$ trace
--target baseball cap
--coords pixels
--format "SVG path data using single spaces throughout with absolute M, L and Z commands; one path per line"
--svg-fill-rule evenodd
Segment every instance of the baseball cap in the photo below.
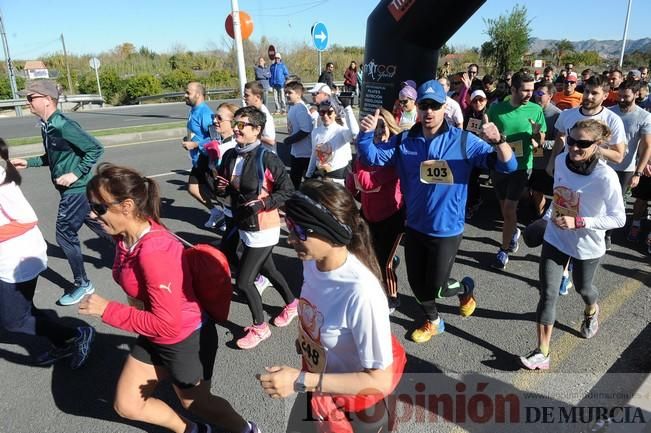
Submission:
M 399 94 L 399 98 L 401 99 L 408 98 L 414 100 L 416 100 L 417 96 L 417 92 L 416 92 L 415 88 L 414 88 L 410 86 L 405 86 L 400 90 Z
M 641 72 L 638 70 L 631 70 L 628 74 L 635 78 L 641 78 Z
M 330 88 L 327 84 L 323 83 L 317 83 L 313 88 L 308 91 L 313 94 L 321 93 L 321 92 L 331 96 L 332 92 Z
M 317 107 L 319 111 L 324 110 L 328 110 L 331 108 L 333 108 L 332 103 L 329 99 L 327 99 L 319 103 Z
M 34 80 L 29 82 L 24 90 L 18 92 L 19 96 L 26 96 L 30 94 L 39 94 L 50 97 L 54 99 L 59 99 L 59 93 L 58 88 L 56 82 L 49 80 Z
M 417 86 L 415 81 L 413 80 L 408 80 L 401 82 L 401 87 L 403 87 L 408 86 L 414 88 L 415 90 Z
M 472 101 L 473 100 L 477 97 L 480 97 L 484 99 L 487 99 L 485 92 L 482 90 L 478 89 L 472 92 L 470 100 Z
M 576 73 L 574 72 L 570 72 L 566 78 L 565 81 L 576 82 L 578 81 L 578 77 Z
M 275 56 L 276 59 L 281 59 L 282 57 L 280 53 L 276 53 Z
M 426 99 L 430 99 L 441 104 L 446 104 L 446 94 L 441 84 L 436 80 L 429 80 L 422 84 L 418 89 L 417 94 L 417 98 L 416 102 L 419 103 Z

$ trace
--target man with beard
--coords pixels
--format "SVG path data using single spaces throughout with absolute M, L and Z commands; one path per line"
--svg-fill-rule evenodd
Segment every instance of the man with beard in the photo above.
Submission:
M 617 173 L 623 194 L 628 187 L 635 188 L 638 184 L 651 155 L 651 114 L 635 104 L 635 100 L 640 90 L 640 81 L 628 80 L 619 85 L 619 101 L 617 106 L 613 107 L 612 111 L 622 119 L 628 143 L 628 147 L 624 159 L 621 163 L 608 163 Z M 635 240 L 638 238 L 641 224 L 641 218 L 634 214 L 630 235 L 631 239 Z M 610 232 L 606 232 L 606 238 L 610 237 Z
M 410 337 L 414 342 L 424 343 L 445 330 L 444 322 L 439 316 L 436 304 L 436 298 L 458 296 L 460 303 L 460 316 L 467 317 L 475 311 L 476 303 L 473 295 L 474 281 L 468 276 L 460 281 L 450 278 L 455 257 L 463 235 L 467 186 L 473 167 L 489 169 L 507 173 L 516 169 L 516 162 L 509 147 L 495 125 L 486 121 L 482 126 L 482 135 L 486 142 L 475 135 L 450 126 L 445 120 L 446 94 L 438 81 L 431 80 L 422 84 L 417 91 L 418 122 L 406 133 L 393 136 L 388 143 L 374 144 L 373 138 L 380 114 L 379 110 L 361 120 L 361 130 L 358 140 L 358 154 L 364 163 L 371 166 L 394 166 L 398 169 L 406 210 L 405 235 L 405 259 L 409 284 L 423 310 L 426 320 L 421 326 L 411 332 Z
M 492 175 L 493 184 L 499 201 L 504 223 L 503 223 L 501 244 L 492 266 L 498 269 L 505 269 L 510 253 L 514 253 L 518 250 L 521 231 L 517 226 L 517 208 L 518 202 L 526 188 L 533 163 L 533 150 L 541 145 L 544 140 L 546 129 L 545 118 L 541 106 L 530 101 L 534 90 L 534 77 L 530 74 L 518 72 L 512 76 L 511 99 L 491 106 L 488 111 L 488 119 L 495 124 L 511 146 L 518 162 L 518 168 L 514 173 L 505 174 L 494 171 Z
M 565 145 L 565 138 L 576 122 L 580 120 L 594 119 L 599 120 L 606 124 L 611 132 L 608 146 L 599 148 L 602 157 L 614 163 L 619 163 L 623 161 L 626 150 L 626 136 L 622 119 L 610 110 L 602 106 L 609 93 L 609 84 L 599 75 L 594 75 L 585 82 L 585 88 L 581 106 L 563 111 L 559 116 L 555 126 L 557 132 L 553 151 L 546 169 L 549 174 L 553 176 L 555 156 L 561 152 Z M 606 237 L 606 247 L 610 250 L 610 239 Z
M 603 107 L 609 107 L 617 105 L 619 100 L 619 95 L 618 91 L 619 87 L 624 80 L 624 77 L 622 71 L 615 69 L 610 72 L 608 80 L 610 85 L 610 89 L 606 99 L 603 103 Z

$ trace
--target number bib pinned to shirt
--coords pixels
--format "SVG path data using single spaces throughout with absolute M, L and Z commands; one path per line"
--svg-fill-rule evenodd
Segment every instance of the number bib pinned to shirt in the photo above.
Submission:
M 513 152 L 516 157 L 523 157 L 524 153 L 523 152 L 523 144 L 521 140 L 516 140 L 518 141 L 510 142 L 508 143 L 511 148 L 512 148 Z
M 553 203 L 553 217 L 556 218 L 564 216 L 575 217 L 578 215 L 577 211 L 574 209 L 570 209 L 559 205 L 555 203 Z
M 482 119 L 470 118 L 468 121 L 466 129 L 468 131 L 474 133 L 478 135 L 483 131 L 481 131 Z
M 299 323 L 299 333 L 298 340 L 303 358 L 307 366 L 308 371 L 315 373 L 321 373 L 325 371 L 326 363 L 326 350 L 322 345 L 314 341 Z
M 454 184 L 453 174 L 446 160 L 427 160 L 420 163 L 420 179 L 422 183 L 431 184 Z

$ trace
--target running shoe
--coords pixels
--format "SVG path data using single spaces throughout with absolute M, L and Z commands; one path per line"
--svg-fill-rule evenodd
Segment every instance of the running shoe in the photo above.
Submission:
M 515 253 L 518 251 L 519 247 L 519 240 L 521 236 L 521 231 L 520 229 L 516 227 L 511 240 L 509 244 L 509 246 L 507 250 L 508 253 Z
M 413 331 L 411 335 L 412 341 L 419 343 L 423 343 L 429 341 L 433 336 L 438 335 L 444 332 L 445 328 L 444 322 L 441 318 L 438 324 L 435 324 L 428 320 L 419 328 Z
M 246 335 L 243 337 L 237 340 L 236 344 L 239 348 L 244 349 L 251 349 L 257 346 L 261 342 L 267 339 L 271 336 L 271 331 L 267 323 L 265 322 L 259 325 L 253 325 L 245 328 Z
M 262 433 L 261 431 L 255 423 L 251 421 L 248 421 L 249 431 L 249 433 Z
M 82 326 L 77 328 L 78 337 L 72 342 L 72 357 L 70 363 L 71 370 L 77 369 L 84 365 L 87 361 L 91 350 L 91 346 L 95 336 L 95 329 L 90 326 Z
M 573 285 L 569 275 L 569 272 L 565 271 L 563 274 L 559 290 L 559 294 L 562 296 L 568 295 L 569 291 L 569 290 Z
M 597 333 L 599 327 L 598 322 L 599 307 L 600 306 L 596 305 L 596 309 L 593 315 L 585 315 L 583 321 L 581 325 L 580 333 L 582 337 L 588 339 L 594 337 Z
M 224 214 L 223 214 L 222 210 L 217 207 L 215 207 L 211 209 L 209 218 L 204 225 L 205 228 L 214 228 L 218 226 L 219 225 L 221 226 L 220 222 L 223 222 L 224 218 Z
M 605 247 L 606 251 L 610 251 L 612 248 L 612 240 L 610 235 L 606 235 L 604 239 L 605 241 Z
M 627 236 L 627 239 L 632 242 L 636 242 L 639 241 L 641 229 L 641 226 L 634 223 L 631 226 Z
M 36 356 L 33 361 L 33 365 L 40 366 L 49 366 L 55 363 L 64 358 L 71 357 L 73 353 L 73 349 L 71 345 L 67 345 L 63 347 L 58 347 L 54 346 L 47 351 L 41 354 Z
M 460 305 L 459 310 L 461 317 L 468 317 L 472 315 L 475 310 L 476 306 L 476 301 L 474 297 L 474 288 L 475 284 L 473 279 L 469 277 L 464 277 L 461 281 L 461 283 L 465 288 L 464 294 L 460 295 L 459 296 Z
M 499 249 L 494 261 L 491 266 L 494 268 L 502 270 L 505 269 L 506 266 L 509 260 L 508 252 L 502 249 Z
M 58 303 L 63 306 L 68 306 L 73 305 L 79 303 L 84 296 L 94 293 L 95 289 L 93 285 L 90 281 L 86 281 L 82 283 L 75 283 L 75 289 L 71 292 L 65 294 L 59 298 Z
M 260 295 L 261 297 L 263 293 L 264 293 L 265 289 L 272 286 L 271 282 L 265 277 L 263 275 L 259 274 L 254 282 L 254 284 L 256 288 Z
M 550 366 L 550 355 L 546 356 L 542 354 L 538 348 L 537 348 L 525 356 L 520 356 L 519 359 L 522 366 L 530 370 L 548 370 Z
M 276 327 L 285 327 L 291 323 L 294 318 L 298 315 L 297 309 L 298 305 L 298 300 L 296 299 L 291 303 L 286 305 L 280 314 L 274 318 L 273 323 Z
M 389 296 L 388 299 L 389 314 L 393 314 L 398 307 L 400 307 L 400 301 L 398 297 L 397 296 L 395 297 Z

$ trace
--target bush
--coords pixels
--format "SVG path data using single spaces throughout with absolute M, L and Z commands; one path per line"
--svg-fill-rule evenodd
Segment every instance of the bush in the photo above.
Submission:
M 227 70 L 221 69 L 213 70 L 209 75 L 207 79 L 207 86 L 211 88 L 220 87 L 227 87 L 232 85 L 236 85 L 237 81 L 237 75 L 235 75 L 231 72 Z
M 160 81 L 163 89 L 174 91 L 183 91 L 188 83 L 196 80 L 194 73 L 192 71 L 185 69 L 175 69 L 168 73 L 162 75 Z
M 137 98 L 142 96 L 155 95 L 161 93 L 162 89 L 160 81 L 154 76 L 150 74 L 140 74 L 126 79 L 125 92 L 124 97 L 126 103 L 132 104 L 137 102 Z

